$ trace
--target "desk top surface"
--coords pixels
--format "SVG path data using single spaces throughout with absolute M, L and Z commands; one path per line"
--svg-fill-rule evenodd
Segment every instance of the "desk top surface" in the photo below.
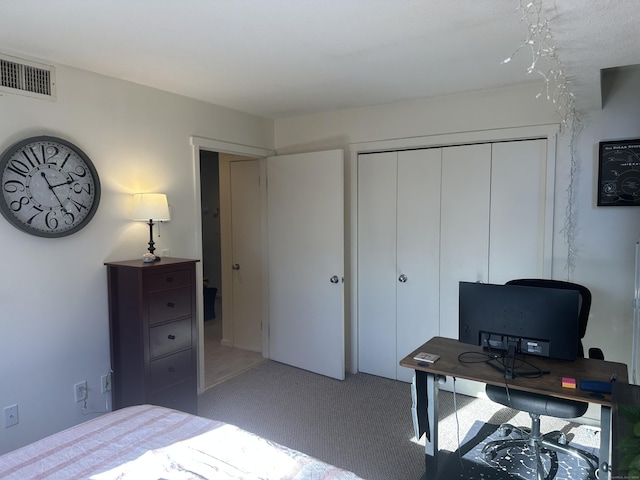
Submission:
M 538 378 L 528 378 L 522 377 L 506 380 L 503 373 L 485 362 L 473 363 L 464 363 L 459 360 L 459 355 L 466 352 L 484 353 L 482 347 L 463 343 L 457 340 L 443 337 L 434 337 L 399 362 L 401 366 L 434 374 L 466 379 L 520 390 L 573 400 L 577 400 L 604 405 L 611 405 L 611 395 L 594 395 L 579 388 L 580 381 L 587 380 L 609 381 L 613 373 L 619 382 L 628 383 L 627 365 L 620 363 L 594 359 L 579 358 L 574 361 L 558 360 L 530 355 L 525 356 L 526 360 L 541 370 L 551 372 Z M 439 359 L 433 364 L 420 363 L 412 358 L 419 352 L 426 352 L 440 355 Z M 562 387 L 562 377 L 576 378 L 576 388 Z M 480 360 L 477 354 L 472 360 Z M 528 371 L 531 367 L 524 366 Z

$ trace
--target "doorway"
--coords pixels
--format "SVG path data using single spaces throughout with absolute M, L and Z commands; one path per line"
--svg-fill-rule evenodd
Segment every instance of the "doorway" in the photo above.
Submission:
M 262 304 L 261 299 L 262 288 L 261 227 L 259 168 L 259 160 L 211 151 L 200 150 L 200 185 L 201 199 L 204 336 L 204 391 L 250 368 L 263 361 L 261 345 Z

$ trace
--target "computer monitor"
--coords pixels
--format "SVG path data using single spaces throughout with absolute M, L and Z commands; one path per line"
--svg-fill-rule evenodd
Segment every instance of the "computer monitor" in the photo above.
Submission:
M 579 291 L 553 288 L 459 282 L 459 341 L 496 350 L 512 351 L 564 360 L 575 360 L 578 352 L 579 338 L 578 318 L 580 302 Z

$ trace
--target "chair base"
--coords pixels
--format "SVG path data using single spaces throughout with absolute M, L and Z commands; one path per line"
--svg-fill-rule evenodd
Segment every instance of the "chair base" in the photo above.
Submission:
M 565 444 L 566 440 L 561 432 L 553 432 L 542 435 L 540 432 L 540 415 L 530 413 L 532 424 L 531 430 L 527 433 L 524 429 L 515 427 L 508 424 L 504 424 L 500 426 L 501 431 L 516 430 L 523 432 L 523 438 L 519 439 L 511 439 L 495 440 L 487 443 L 482 450 L 482 454 L 486 460 L 493 460 L 501 450 L 517 446 L 521 447 L 529 446 L 536 463 L 536 480 L 551 480 L 551 477 L 546 478 L 541 456 L 546 450 L 560 452 L 583 460 L 587 463 L 589 470 L 589 478 L 596 479 L 596 470 L 597 460 L 594 460 L 587 452 Z

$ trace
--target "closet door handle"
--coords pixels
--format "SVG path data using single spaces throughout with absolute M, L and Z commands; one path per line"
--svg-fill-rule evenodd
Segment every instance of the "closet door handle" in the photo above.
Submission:
M 398 280 L 402 283 L 406 283 L 408 279 L 408 277 L 404 274 L 403 274 L 399 276 Z
M 236 265 L 235 263 L 232 267 L 233 270 L 238 270 L 240 269 L 240 265 L 236 263 Z

